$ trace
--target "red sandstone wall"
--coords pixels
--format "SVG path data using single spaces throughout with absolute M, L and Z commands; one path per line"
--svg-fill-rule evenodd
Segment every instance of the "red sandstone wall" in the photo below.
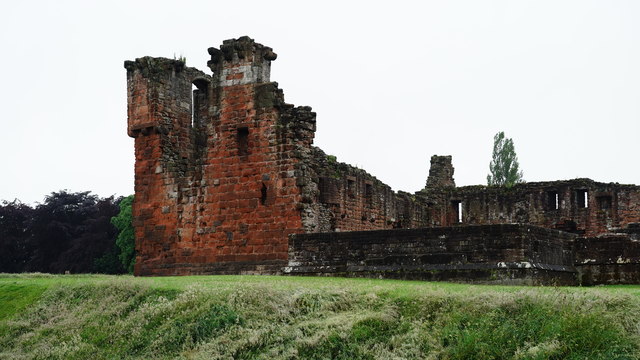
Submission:
M 287 261 L 288 235 L 302 231 L 300 210 L 301 194 L 295 176 L 300 161 L 297 147 L 310 147 L 315 129 L 315 114 L 308 108 L 295 108 L 284 103 L 281 91 L 268 78 L 270 61 L 276 58 L 271 50 L 246 38 L 225 42 L 220 50 L 211 49 L 213 78 L 173 60 L 145 58 L 126 63 L 129 94 L 129 134 L 136 138 L 136 193 L 134 206 L 137 258 L 135 273 L 139 275 L 172 275 L 206 273 L 275 272 Z M 192 84 L 197 85 L 192 97 Z
M 128 91 L 128 134 L 135 138 L 135 179 L 134 224 L 138 257 L 135 271 L 136 275 L 164 275 L 205 273 L 278 272 L 287 261 L 288 235 L 297 233 L 371 230 L 478 224 L 521 223 L 561 229 L 594 236 L 640 222 L 640 187 L 597 183 L 587 179 L 518 185 L 511 188 L 477 186 L 456 188 L 450 156 L 432 156 L 427 188 L 415 194 L 398 193 L 363 170 L 338 162 L 312 146 L 315 129 L 315 115 L 309 107 L 295 107 L 285 103 L 281 90 L 269 80 L 270 64 L 276 57 L 272 50 L 246 38 L 224 41 L 220 49 L 210 48 L 212 77 L 175 60 L 148 57 L 126 62 Z M 587 207 L 580 206 L 580 191 L 588 191 Z M 558 193 L 558 209 L 549 196 L 550 191 Z M 462 223 L 459 219 L 457 203 L 462 204 Z

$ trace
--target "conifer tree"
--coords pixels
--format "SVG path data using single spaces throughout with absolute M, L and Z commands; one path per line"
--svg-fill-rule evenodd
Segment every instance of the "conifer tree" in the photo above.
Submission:
M 500 131 L 494 137 L 494 142 L 492 160 L 490 164 L 490 172 L 487 177 L 487 181 L 488 185 L 493 185 L 510 187 L 518 183 L 523 182 L 523 173 L 519 169 L 519 164 L 512 139 L 505 137 L 504 132 Z

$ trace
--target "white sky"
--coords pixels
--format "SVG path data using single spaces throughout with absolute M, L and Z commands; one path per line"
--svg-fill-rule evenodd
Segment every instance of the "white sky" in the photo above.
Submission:
M 126 73 L 122 62 L 144 56 L 187 57 L 187 65 L 206 71 L 207 48 L 246 34 L 275 51 L 279 58 L 272 63 L 271 80 L 278 82 L 288 103 L 311 106 L 317 113 L 316 145 L 340 160 L 365 169 L 396 190 L 414 192 L 425 186 L 431 154 L 452 155 L 457 185 L 485 184 L 491 155 L 493 135 L 500 130 L 513 139 L 526 181 L 556 180 L 586 177 L 605 182 L 640 183 L 639 149 L 640 120 L 640 1 L 513 1 L 315 1 L 79 1 L 4 1 L 0 13 L 0 67 L 4 71 L 0 85 L 0 199 L 40 203 L 48 193 L 64 189 L 75 191 L 91 190 L 101 196 L 133 194 L 134 140 L 126 136 Z

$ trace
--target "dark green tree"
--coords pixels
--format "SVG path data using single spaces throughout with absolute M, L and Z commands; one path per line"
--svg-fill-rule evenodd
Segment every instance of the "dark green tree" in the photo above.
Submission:
M 61 273 L 68 271 L 75 273 L 86 273 L 98 271 L 94 267 L 95 261 L 106 253 L 114 251 L 117 229 L 110 223 L 110 219 L 118 213 L 117 201 L 112 197 L 102 199 L 88 191 L 82 192 L 69 192 L 64 190 L 46 195 L 44 203 L 36 206 L 30 219 L 28 228 L 29 236 L 29 247 L 32 251 L 26 266 L 26 271 L 34 271 L 56 273 Z
M 523 182 L 523 173 L 519 169 L 519 164 L 512 138 L 506 138 L 504 132 L 500 131 L 494 137 L 494 142 L 492 160 L 490 163 L 490 172 L 487 177 L 487 181 L 488 185 L 493 185 L 510 187 L 518 183 Z
M 4 201 L 0 202 L 0 272 L 17 273 L 25 271 L 26 265 L 34 250 L 30 246 L 30 233 L 29 224 L 33 215 L 34 210 L 29 205 L 24 204 L 17 200 L 10 202 Z
M 119 230 L 116 240 L 116 244 L 120 250 L 119 257 L 124 267 L 129 273 L 133 273 L 135 261 L 135 242 L 134 231 L 132 223 L 132 206 L 134 198 L 134 194 L 122 199 L 119 204 L 120 212 L 111 219 L 112 224 Z

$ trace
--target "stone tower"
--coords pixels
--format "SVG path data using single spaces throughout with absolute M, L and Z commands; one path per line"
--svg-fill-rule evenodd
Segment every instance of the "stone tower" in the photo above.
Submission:
M 137 256 L 135 275 L 171 275 L 209 273 L 276 272 L 287 262 L 288 234 L 301 232 L 301 188 L 295 183 L 304 149 L 310 148 L 315 133 L 315 115 L 309 107 L 296 107 L 285 103 L 282 91 L 269 79 L 270 65 L 277 57 L 272 49 L 257 43 L 248 37 L 224 41 L 220 48 L 209 48 L 211 76 L 187 66 L 180 60 L 146 57 L 126 62 L 128 95 L 128 134 L 135 139 L 135 199 L 133 209 Z
M 430 167 L 429 174 L 426 185 L 427 188 L 446 187 L 456 187 L 455 182 L 453 177 L 454 171 L 452 164 L 452 156 L 449 155 L 445 156 L 432 155 L 430 162 Z

